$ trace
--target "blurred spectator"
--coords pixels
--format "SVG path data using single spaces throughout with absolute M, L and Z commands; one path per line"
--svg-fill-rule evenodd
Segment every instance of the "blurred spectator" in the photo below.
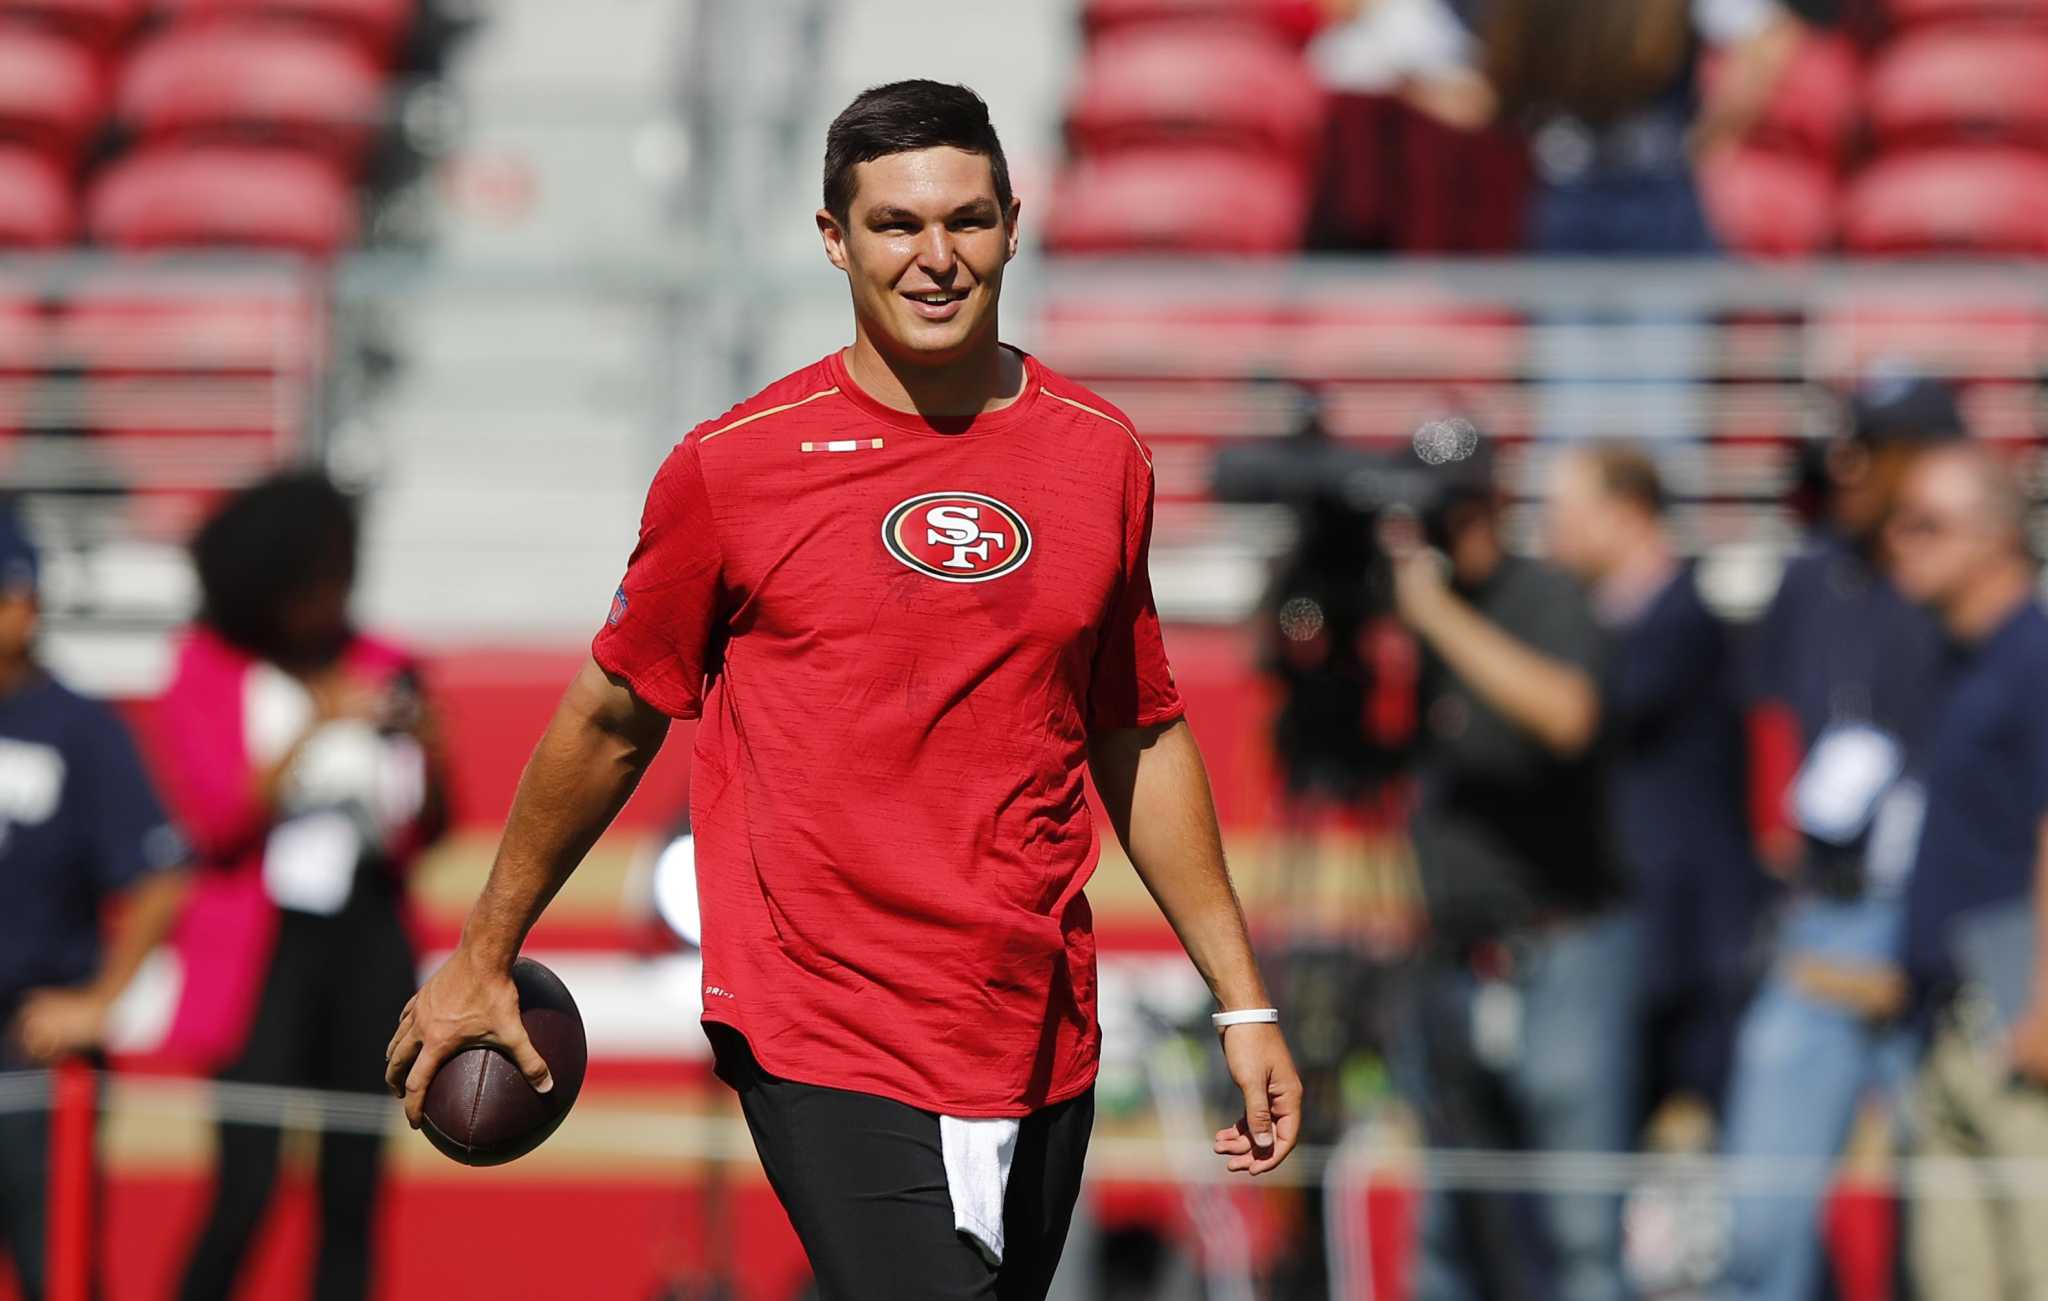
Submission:
M 1895 961 L 1911 847 L 1879 829 L 1911 806 L 1912 787 L 1896 780 L 1925 732 L 1940 636 L 1931 618 L 1904 599 L 1880 569 L 1880 531 L 1903 475 L 1928 445 L 1961 437 L 1962 422 L 1952 394 L 1938 382 L 1890 371 L 1866 381 L 1849 403 L 1849 434 L 1828 449 L 1828 515 L 1803 552 L 1790 561 L 1757 635 L 1750 725 L 1754 798 L 1766 865 L 1795 887 L 1778 924 L 1773 966 L 1739 1031 L 1723 1146 L 1733 1156 L 1827 1158 L 1841 1151 L 1864 1096 L 1875 1088 L 1894 1101 L 1910 1066 L 1911 1043 L 1893 1021 L 1901 997 Z M 1737 1199 L 1729 1274 L 1731 1295 L 1777 1301 L 1809 1301 L 1821 1277 L 1820 1196 L 1815 1192 Z
M 1570 452 L 1556 466 L 1546 515 L 1551 556 L 1591 587 L 1595 612 L 1611 643 L 1602 688 L 1603 738 L 1618 845 L 1634 874 L 1643 922 L 1651 1100 L 1682 1099 L 1719 1111 L 1730 1069 L 1735 1027 L 1749 992 L 1765 879 L 1754 859 L 1745 812 L 1745 759 L 1733 659 L 1726 630 L 1701 597 L 1692 565 L 1682 562 L 1664 522 L 1665 493 L 1655 464 L 1639 449 L 1617 445 Z
M 1308 58 L 1327 94 L 1325 137 L 1308 240 L 1317 249 L 1389 249 L 1420 254 L 1505 253 L 1522 247 L 1528 170 L 1526 146 L 1513 132 L 1446 122 L 1431 98 L 1468 77 L 1474 43 L 1461 11 L 1471 8 L 1468 0 L 1369 0 L 1329 0 L 1333 24 L 1309 47 Z
M 1499 117 L 1528 130 L 1538 184 L 1531 214 L 1528 246 L 1544 253 L 1666 255 L 1709 253 L 1715 249 L 1693 177 L 1693 157 L 1740 138 L 1761 116 L 1801 38 L 1802 23 L 1774 0 L 1481 0 L 1473 21 L 1479 44 L 1472 67 L 1442 77 L 1419 101 L 1452 123 L 1474 127 Z M 1728 66 L 1709 101 L 1700 102 L 1696 65 L 1705 45 L 1722 49 Z
M 1622 1151 L 1632 1146 L 1638 1091 L 1640 982 L 1615 975 L 1640 969 L 1638 926 L 1626 905 L 1627 885 L 1608 846 L 1599 772 L 1589 757 L 1599 726 L 1600 632 L 1578 586 L 1557 569 L 1507 553 L 1501 532 L 1501 501 L 1484 448 L 1457 467 L 1448 502 L 1432 513 L 1432 532 L 1449 560 L 1448 582 L 1435 554 L 1391 529 L 1397 608 L 1425 646 L 1422 749 L 1412 833 L 1430 913 L 1431 943 L 1418 965 L 1412 1088 L 1432 1145 L 1593 1152 Z M 1522 1242 L 1521 1216 L 1510 1198 L 1431 1191 L 1423 1208 L 1417 1294 L 1424 1301 L 1475 1295 L 1550 1295 L 1569 1301 L 1609 1301 L 1623 1296 L 1618 1198 L 1596 1195 L 1551 1195 L 1540 1206 L 1541 1244 Z M 1531 1260 L 1555 1262 L 1554 1287 L 1528 1285 Z
M 446 826 L 441 758 L 416 670 L 402 650 L 357 632 L 348 615 L 358 536 L 353 505 L 337 488 L 317 475 L 292 473 L 237 493 L 201 530 L 192 549 L 204 600 L 199 623 L 181 648 L 162 711 L 175 795 L 205 866 L 179 936 L 187 976 L 172 1041 L 226 1063 L 221 1080 L 379 1093 L 389 1030 L 414 988 L 415 958 L 399 917 L 404 873 Z M 185 1301 L 226 1301 L 268 1203 L 278 1163 L 279 1130 L 273 1126 L 223 1122 L 214 1201 L 183 1280 Z M 320 1226 L 314 1301 L 358 1301 L 366 1295 L 382 1138 L 328 1130 L 320 1135 Z
M 175 921 L 185 882 L 185 844 L 164 813 L 128 734 L 111 710 L 73 694 L 41 668 L 34 653 L 39 618 L 37 554 L 11 513 L 0 509 L 0 1028 L 0 1072 L 34 1069 L 76 1054 L 97 1054 L 112 1004 Z M 37 1301 L 45 1294 L 49 1115 L 39 1110 L 0 1111 L 0 1248 L 10 1249 L 26 1298 Z M 122 906 L 122 919 L 110 945 L 101 944 L 101 913 L 110 902 Z
M 1934 1020 L 1934 1047 L 1920 1078 L 1917 1137 L 1926 1155 L 1955 1158 L 2048 1160 L 2048 959 L 2039 948 L 2036 922 L 2048 853 L 2048 628 L 2026 539 L 2029 505 L 2010 467 L 1982 446 L 1956 446 L 1925 457 L 1911 470 L 1887 532 L 1901 591 L 1935 611 L 1950 641 L 1942 666 L 1942 698 L 1922 764 L 1925 812 L 1907 898 L 1904 956 L 1915 987 Z M 1911 1223 L 1913 1264 L 1922 1296 L 1930 1300 L 2039 1297 L 2048 1291 L 2048 1207 L 2035 1188 L 2010 1189 L 1999 1174 L 1972 1170 L 1974 1194 L 1934 1196 L 1917 1201 Z

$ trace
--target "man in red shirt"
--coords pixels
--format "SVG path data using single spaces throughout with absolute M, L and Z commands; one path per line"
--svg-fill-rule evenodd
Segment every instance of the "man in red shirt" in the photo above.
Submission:
M 606 623 L 525 772 L 496 863 L 455 953 L 410 1003 L 393 1040 L 388 1079 L 417 1126 L 424 1087 L 447 1055 L 476 1042 L 503 1047 L 541 1089 L 547 1069 L 523 1034 L 508 970 L 529 927 L 631 791 L 673 718 L 698 718 L 691 803 L 704 934 L 704 1015 L 722 1077 L 738 1091 L 764 1165 L 829 1297 L 1043 1297 L 1078 1193 L 1098 1056 L 1094 943 L 1084 887 L 1099 855 L 1082 776 L 1088 768 L 1131 859 L 1221 1004 L 1221 1043 L 1246 1113 L 1214 1139 L 1230 1170 L 1261 1174 L 1283 1161 L 1299 1133 L 1301 1087 L 1257 969 L 1225 866 L 1205 772 L 1168 668 L 1146 568 L 1154 484 L 1148 453 L 1115 407 L 997 340 L 1002 272 L 1017 250 L 1019 208 L 985 104 L 965 88 L 917 80 L 865 92 L 830 127 L 819 229 L 854 298 L 855 342 L 687 434 L 654 478 L 634 553 Z

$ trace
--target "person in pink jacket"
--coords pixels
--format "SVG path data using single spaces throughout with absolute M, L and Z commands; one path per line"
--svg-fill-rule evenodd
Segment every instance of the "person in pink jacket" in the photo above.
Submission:
M 201 529 L 191 548 L 203 595 L 200 616 L 182 646 L 160 713 L 166 784 L 201 865 L 177 938 L 184 983 L 168 1046 L 229 1082 L 370 1093 L 381 1086 L 381 1048 L 415 981 L 415 956 L 403 918 L 404 876 L 415 859 L 447 826 L 444 768 L 416 666 L 404 651 L 355 630 L 348 609 L 356 562 L 357 521 L 351 500 L 319 475 L 291 472 L 236 493 Z M 188 1301 L 225 1301 L 275 1184 L 280 1130 L 223 1116 L 214 1202 L 188 1263 L 180 1295 Z M 322 1133 L 319 1159 L 320 1229 L 314 1301 L 359 1301 L 368 1291 L 381 1139 L 329 1129 Z

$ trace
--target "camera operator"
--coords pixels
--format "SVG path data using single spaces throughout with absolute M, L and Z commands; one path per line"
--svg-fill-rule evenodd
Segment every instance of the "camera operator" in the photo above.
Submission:
M 1447 470 L 1446 491 L 1427 514 L 1429 538 L 1402 517 L 1389 517 L 1380 531 L 1392 564 L 1395 606 L 1425 648 L 1417 804 L 1411 828 L 1430 912 L 1431 943 L 1416 972 L 1414 1086 L 1432 1146 L 1619 1152 L 1632 1146 L 1639 1068 L 1639 939 L 1625 881 L 1606 840 L 1601 776 L 1591 754 L 1600 726 L 1601 633 L 1579 585 L 1556 568 L 1508 553 L 1502 530 L 1502 504 L 1485 447 Z M 1528 1277 L 1529 1246 L 1511 1200 L 1492 1192 L 1449 1195 L 1432 1191 L 1423 1211 L 1418 1297 L 1542 1295 L 1578 1301 L 1622 1298 L 1619 1201 L 1607 1195 L 1547 1196 L 1535 1221 L 1546 1241 L 1533 1254 L 1556 1264 L 1550 1288 Z

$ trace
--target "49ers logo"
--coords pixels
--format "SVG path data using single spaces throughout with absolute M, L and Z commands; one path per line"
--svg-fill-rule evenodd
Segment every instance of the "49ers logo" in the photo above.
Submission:
M 883 542 L 891 554 L 911 569 L 942 581 L 962 583 L 983 582 L 1011 572 L 1023 564 L 1031 549 L 1031 533 L 1020 515 L 1006 504 L 983 494 L 960 492 L 925 493 L 898 504 L 886 515 L 882 529 Z

